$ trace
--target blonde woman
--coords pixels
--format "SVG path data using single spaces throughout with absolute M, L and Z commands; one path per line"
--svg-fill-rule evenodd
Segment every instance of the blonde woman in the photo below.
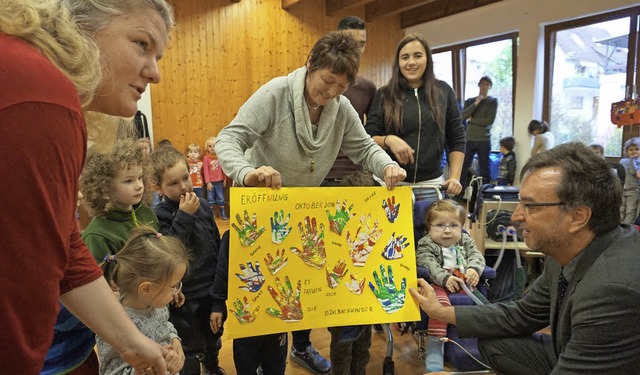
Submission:
M 160 82 L 157 61 L 162 55 L 173 21 L 172 10 L 165 0 L 3 0 L 0 4 L 0 79 L 3 87 L 0 96 L 0 158 L 0 175 L 9 177 L 0 180 L 0 205 L 11 214 L 1 215 L 0 226 L 5 234 L 1 263 L 0 309 L 3 313 L 3 324 L 0 330 L 0 363 L 10 365 L 12 374 L 35 374 L 40 372 L 52 339 L 59 300 L 90 328 L 111 344 L 138 373 L 166 374 L 165 349 L 147 338 L 137 330 L 115 298 L 95 261 L 80 238 L 74 218 L 79 176 L 84 160 L 87 141 L 86 110 L 116 116 L 132 117 L 136 111 L 136 104 L 149 83 Z M 95 135 L 107 129 L 95 123 L 88 133 Z

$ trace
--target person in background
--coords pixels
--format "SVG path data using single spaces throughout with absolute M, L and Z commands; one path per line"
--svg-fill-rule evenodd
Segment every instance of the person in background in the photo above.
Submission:
M 624 145 L 624 153 L 626 157 L 621 159 L 620 163 L 623 167 L 625 171 L 625 179 L 623 185 L 623 194 L 621 210 L 621 219 L 623 223 L 629 224 L 633 224 L 638 217 L 640 210 L 640 137 L 635 137 L 626 141 Z
M 223 170 L 240 186 L 256 186 L 277 189 L 283 186 L 320 186 L 334 162 L 339 151 L 343 151 L 352 161 L 363 165 L 385 181 L 390 189 L 406 177 L 406 172 L 368 137 L 354 108 L 341 94 L 354 82 L 358 71 L 360 55 L 356 41 L 346 33 L 331 32 L 318 39 L 311 50 L 305 65 L 284 77 L 275 78 L 256 91 L 240 109 L 232 122 L 219 133 L 215 145 Z M 314 373 L 326 374 L 331 372 L 331 364 L 314 349 L 309 338 L 310 330 L 293 332 L 292 360 Z
M 461 292 L 463 283 L 475 290 L 486 265 L 483 254 L 478 250 L 473 240 L 468 234 L 463 232 L 463 228 L 466 218 L 465 208 L 453 200 L 446 199 L 434 202 L 429 208 L 424 219 L 428 234 L 419 240 L 416 252 L 416 261 L 418 266 L 428 268 L 433 287 L 438 300 L 443 306 L 451 306 L 448 294 Z M 444 343 L 440 339 L 447 336 L 447 322 L 429 318 L 428 327 L 428 344 L 426 352 L 425 363 L 428 372 L 442 371 L 444 366 Z
M 0 336 L 0 361 L 11 374 L 35 374 L 41 371 L 47 351 L 51 344 L 60 301 L 77 317 L 108 342 L 140 373 L 167 374 L 164 356 L 169 352 L 139 332 L 128 317 L 104 279 L 101 270 L 81 240 L 75 218 L 78 181 L 84 161 L 88 138 L 97 143 L 115 138 L 115 128 L 106 125 L 103 115 L 133 117 L 137 109 L 137 102 L 149 84 L 160 82 L 157 60 L 161 57 L 173 24 L 172 8 L 163 0 L 80 0 L 46 1 L 2 0 L 0 6 L 0 77 L 3 88 L 12 87 L 0 96 L 0 152 L 3 162 L 0 168 L 0 175 L 12 177 L 0 179 L 0 206 L 19 215 L 1 215 L 0 226 L 4 230 L 3 247 L 13 250 L 4 252 L 0 268 L 3 283 L 0 289 L 0 310 L 3 314 Z
M 351 103 L 358 114 L 363 125 L 365 124 L 365 116 L 370 106 L 376 91 L 376 86 L 372 81 L 358 74 L 353 84 L 349 84 L 348 88 L 343 94 Z M 367 39 L 367 35 L 364 21 L 358 17 L 354 16 L 347 16 L 339 21 L 337 30 L 348 34 L 356 40 L 361 59 L 365 50 Z M 360 171 L 362 167 L 353 163 L 344 153 L 340 152 L 334 164 L 326 176 L 322 186 L 340 186 L 340 180 L 355 171 Z
M 150 154 L 152 151 L 152 147 L 151 142 L 149 138 L 138 138 L 136 141 L 137 146 L 140 148 L 145 158 L 148 158 Z
M 135 325 L 143 334 L 159 344 L 167 347 L 169 352 L 166 356 L 168 374 L 177 374 L 183 367 L 185 358 L 180 339 L 175 328 L 168 320 L 169 314 L 166 307 L 180 291 L 182 286 L 181 280 L 188 269 L 188 251 L 179 239 L 161 235 L 152 228 L 141 226 L 133 230 L 124 246 L 117 254 L 106 257 L 103 263 L 105 273 L 118 289 L 120 302 Z M 101 375 L 134 375 L 134 369 L 123 361 L 111 345 L 98 337 L 97 344 Z
M 165 138 L 165 139 L 160 140 L 158 143 L 158 148 L 165 147 L 173 147 L 172 142 L 168 139 Z
M 220 368 L 218 356 L 221 345 L 222 330 L 213 333 L 214 321 L 210 291 L 215 281 L 220 239 L 220 234 L 207 201 L 194 193 L 187 159 L 185 155 L 171 147 L 158 148 L 151 156 L 152 168 L 152 182 L 155 188 L 163 194 L 164 200 L 155 208 L 160 224 L 160 232 L 165 235 L 170 235 L 179 237 L 193 253 L 193 259 L 190 267 L 191 271 L 185 277 L 183 290 L 186 300 L 184 304 L 169 307 L 170 320 L 177 329 L 182 341 L 186 357 L 182 375 L 195 375 L 206 374 L 225 375 L 224 369 Z
M 220 218 L 223 220 L 228 220 L 228 216 L 226 214 L 226 198 L 224 192 L 226 186 L 227 178 L 221 166 L 215 151 L 215 145 L 216 137 L 210 137 L 205 143 L 205 148 L 207 149 L 207 153 L 203 158 L 205 182 L 207 186 L 207 192 L 208 200 L 212 210 L 216 204 L 218 205 L 220 213 Z
M 617 176 L 621 183 L 624 183 L 626 175 L 624 168 L 620 163 L 609 163 L 612 169 L 612 173 Z M 588 146 L 597 155 L 605 159 L 605 151 L 603 146 L 599 144 L 594 143 Z
M 528 131 L 530 135 L 534 137 L 533 145 L 531 151 L 531 156 L 535 155 L 538 153 L 543 152 L 552 148 L 555 146 L 555 139 L 553 134 L 549 131 L 550 129 L 548 123 L 544 121 L 532 120 L 528 126 Z
M 189 171 L 191 177 L 193 188 L 193 192 L 200 198 L 205 198 L 204 192 L 203 173 L 203 162 L 200 158 L 200 145 L 193 143 L 187 146 L 187 152 Z
M 525 243 L 532 250 L 546 254 L 543 273 L 535 280 L 526 296 L 518 301 L 478 306 L 443 307 L 438 301 L 432 287 L 424 280 L 419 280 L 419 289 L 410 288 L 410 292 L 429 317 L 457 325 L 459 337 L 479 337 L 478 345 L 484 361 L 498 374 L 582 374 L 586 371 L 596 374 L 630 374 L 640 367 L 640 316 L 637 312 L 640 295 L 640 259 L 637 255 L 640 244 L 640 233 L 633 227 L 620 223 L 621 188 L 606 162 L 581 143 L 567 143 L 531 157 L 521 171 L 520 200 L 511 218 L 522 228 Z M 536 333 L 549 326 L 551 334 Z
M 408 179 L 405 184 L 419 185 L 413 190 L 418 200 L 426 198 L 427 190 L 418 189 L 420 184 L 443 184 L 449 194 L 459 194 L 462 190 L 460 179 L 466 141 L 458 106 L 453 90 L 445 82 L 437 80 L 434 74 L 432 53 L 425 39 L 417 35 L 408 35 L 401 40 L 397 46 L 391 79 L 388 84 L 378 90 L 367 116 L 366 131 L 392 158 L 407 169 Z M 449 175 L 445 181 L 442 165 L 444 149 L 448 146 Z
M 492 82 L 491 78 L 487 76 L 482 76 L 478 82 L 479 93 L 476 97 L 465 100 L 462 113 L 462 119 L 467 121 L 466 135 L 467 143 L 463 166 L 463 186 L 468 186 L 468 170 L 471 166 L 475 155 L 478 155 L 479 172 L 483 179 L 483 184 L 487 184 L 491 181 L 490 168 L 491 136 L 491 129 L 496 117 L 498 102 L 497 98 L 493 97 L 488 94 L 492 86 Z
M 514 184 L 516 172 L 516 158 L 513 150 L 515 146 L 515 139 L 512 137 L 505 137 L 499 140 L 501 157 L 499 165 L 499 174 L 497 182 L 497 186 L 510 186 Z

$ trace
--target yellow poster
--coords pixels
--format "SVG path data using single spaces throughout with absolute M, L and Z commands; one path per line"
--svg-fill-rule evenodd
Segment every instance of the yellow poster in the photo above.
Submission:
M 399 187 L 389 190 L 384 187 L 332 187 L 328 188 L 283 188 L 276 190 L 265 188 L 231 188 L 230 200 L 231 218 L 229 259 L 228 316 L 225 329 L 231 338 L 246 337 L 305 329 L 335 326 L 412 321 L 420 320 L 419 308 L 406 289 L 417 284 L 412 211 L 411 187 Z

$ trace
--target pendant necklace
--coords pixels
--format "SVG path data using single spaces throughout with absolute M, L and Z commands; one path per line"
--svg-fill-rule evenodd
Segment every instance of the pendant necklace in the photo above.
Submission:
M 310 158 L 310 169 L 309 167 L 310 172 L 314 172 L 314 164 L 315 166 L 314 156 L 310 156 L 311 160 Z
M 306 104 L 309 109 L 309 110 L 314 111 L 315 111 L 321 106 L 319 105 L 318 105 L 314 107 L 311 107 L 308 103 Z

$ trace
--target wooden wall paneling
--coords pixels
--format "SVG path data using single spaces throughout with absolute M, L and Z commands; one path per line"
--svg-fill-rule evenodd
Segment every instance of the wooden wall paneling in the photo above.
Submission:
M 237 3 L 226 0 L 170 0 L 174 6 L 177 25 L 159 66 L 163 77 L 161 84 L 152 86 L 151 96 L 155 139 L 169 138 L 177 149 L 184 150 L 188 143 L 196 142 L 202 146 L 207 138 L 216 134 L 233 119 L 239 107 L 262 85 L 273 78 L 287 74 L 305 63 L 307 55 L 313 44 L 324 33 L 335 29 L 339 20 L 346 15 L 355 15 L 364 18 L 364 5 L 344 10 L 327 18 L 324 0 L 306 0 L 284 11 L 279 0 L 247 0 Z M 400 27 L 399 14 L 377 19 L 367 24 L 368 43 L 361 65 L 361 74 L 372 80 L 379 86 L 388 82 L 396 44 L 404 34 Z

